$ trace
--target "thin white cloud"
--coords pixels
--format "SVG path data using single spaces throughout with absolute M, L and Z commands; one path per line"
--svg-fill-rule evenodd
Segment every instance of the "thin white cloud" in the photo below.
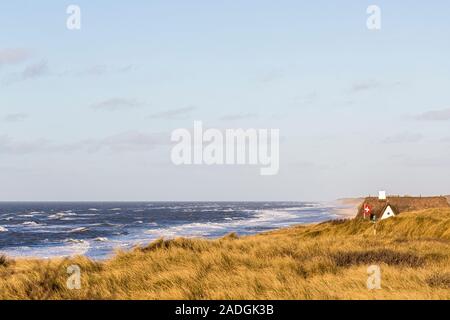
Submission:
M 354 84 L 351 89 L 351 91 L 356 93 L 360 92 L 367 91 L 379 88 L 381 86 L 380 82 L 379 82 L 375 80 L 369 80 L 367 81 L 359 82 Z
M 107 137 L 91 143 L 90 150 L 91 151 L 106 149 L 113 151 L 137 151 L 141 150 L 144 151 L 149 150 L 157 146 L 169 144 L 170 143 L 169 134 L 159 133 L 145 133 L 137 131 L 129 131 Z
M 281 69 L 275 69 L 268 72 L 267 72 L 261 76 L 260 81 L 264 83 L 268 83 L 281 79 L 285 76 L 285 71 Z
M 354 83 L 350 90 L 353 93 L 360 93 L 374 90 L 395 88 L 403 85 L 402 82 L 398 81 L 388 82 L 381 82 L 377 80 L 370 80 L 362 81 Z
M 324 164 L 320 164 L 316 162 L 310 161 L 293 161 L 295 162 L 291 162 L 289 165 L 296 168 L 312 170 L 313 169 L 318 169 L 322 170 L 325 169 L 329 169 L 329 166 Z
M 34 139 L 26 141 L 19 141 L 14 139 L 7 135 L 0 135 L 0 154 L 7 154 L 11 155 L 12 154 L 17 155 L 34 153 L 37 152 L 42 151 L 46 152 L 51 150 L 51 146 L 50 142 L 46 139 Z
M 169 133 L 145 133 L 137 131 L 129 131 L 102 138 L 86 139 L 70 143 L 57 143 L 47 139 L 41 138 L 26 140 L 18 140 L 6 135 L 0 135 L 0 154 L 7 155 L 17 155 L 41 153 L 58 153 L 65 154 L 73 152 L 79 152 L 92 153 L 104 151 L 114 152 L 137 151 L 148 151 L 153 149 L 158 146 L 170 145 Z
M 31 79 L 40 77 L 44 75 L 48 72 L 48 64 L 46 60 L 43 60 L 39 62 L 28 66 L 24 69 L 24 70 L 21 75 L 23 80 Z
M 32 64 L 31 64 L 24 68 L 22 72 L 16 73 L 12 73 L 2 82 L 7 85 L 18 82 L 39 78 L 48 74 L 49 74 L 49 70 L 47 61 L 46 60 L 42 60 L 42 61 Z
M 197 108 L 193 106 L 189 106 L 187 107 L 179 108 L 161 112 L 150 115 L 149 118 L 154 119 L 175 119 L 186 118 L 190 113 L 196 109 Z
M 402 132 L 395 135 L 391 136 L 388 137 L 383 140 L 383 143 L 391 144 L 402 143 L 415 143 L 420 141 L 423 139 L 423 135 L 419 133 Z
M 450 108 L 445 108 L 447 109 L 434 110 L 422 113 L 415 116 L 413 117 L 417 120 L 430 121 L 445 121 L 450 120 Z
M 102 76 L 114 74 L 123 74 L 134 70 L 136 66 L 132 65 L 117 66 L 103 65 L 94 65 L 83 70 L 74 72 L 68 72 L 65 74 L 73 74 L 77 76 Z
M 297 97 L 294 99 L 296 104 L 299 103 L 303 105 L 309 105 L 315 103 L 319 98 L 319 96 L 316 91 L 312 92 L 300 97 Z
M 220 118 L 220 120 L 225 121 L 233 121 L 249 119 L 253 119 L 258 117 L 258 115 L 253 113 L 247 113 L 243 114 L 233 114 L 225 115 Z
M 112 111 L 125 110 L 131 109 L 139 107 L 143 105 L 143 103 L 135 99 L 123 98 L 113 98 L 105 100 L 92 104 L 91 107 L 92 109 L 108 111 Z
M 31 51 L 27 49 L 19 48 L 9 48 L 5 49 L 0 49 L 0 66 L 5 65 L 9 65 L 18 64 L 23 62 L 29 59 L 32 55 Z
M 398 155 L 392 158 L 395 162 L 401 164 L 402 166 L 415 167 L 429 168 L 444 167 L 448 168 L 448 164 L 450 160 L 448 154 L 428 155 L 423 154 L 419 156 L 403 155 Z
M 3 117 L 3 121 L 8 122 L 19 122 L 24 120 L 28 118 L 28 115 L 23 113 L 15 113 L 11 114 L 8 114 Z

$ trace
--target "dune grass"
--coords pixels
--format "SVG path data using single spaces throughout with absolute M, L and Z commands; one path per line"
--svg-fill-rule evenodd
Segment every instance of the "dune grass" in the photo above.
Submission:
M 378 224 L 375 236 L 371 222 L 359 220 L 335 221 L 308 226 L 298 226 L 243 238 L 233 234 L 217 240 L 189 239 L 158 240 L 146 246 L 126 252 L 117 252 L 113 259 L 102 262 L 92 261 L 84 257 L 48 260 L 11 260 L 4 257 L 0 258 L 0 299 L 7 299 L 450 299 L 450 209 L 432 209 L 418 212 L 406 213 Z M 373 264 L 381 266 L 381 290 L 368 290 L 366 283 L 368 277 L 367 268 Z M 81 290 L 68 290 L 66 283 L 68 278 L 67 269 L 69 265 L 78 265 L 81 270 Z

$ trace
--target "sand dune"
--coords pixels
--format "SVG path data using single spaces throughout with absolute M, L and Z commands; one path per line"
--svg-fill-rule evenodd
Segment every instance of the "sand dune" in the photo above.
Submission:
M 299 226 L 242 238 L 234 235 L 215 240 L 193 239 L 158 240 L 145 247 L 140 247 L 128 252 L 119 252 L 112 260 L 97 262 L 83 257 L 61 260 L 11 260 L 0 256 L 0 298 L 5 299 L 370 299 L 450 299 L 450 209 L 430 209 L 400 215 L 377 224 L 377 235 L 373 231 L 374 225 L 367 221 L 357 219 L 332 221 L 308 226 Z M 382 269 L 381 289 L 369 290 L 367 286 L 368 267 L 373 265 Z M 81 272 L 81 288 L 76 290 L 67 289 L 67 267 L 76 265 Z

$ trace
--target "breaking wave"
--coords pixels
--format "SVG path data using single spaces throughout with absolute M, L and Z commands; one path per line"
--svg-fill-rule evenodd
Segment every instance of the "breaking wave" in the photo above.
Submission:
M 146 244 L 158 238 L 193 237 L 202 237 L 215 238 L 233 232 L 243 235 L 253 234 L 301 223 L 319 222 L 333 218 L 332 210 L 324 205 L 317 203 L 307 203 L 269 202 L 265 203 L 249 202 L 228 202 L 209 203 L 181 202 L 125 203 L 119 209 L 116 203 L 97 203 L 35 203 L 31 206 L 23 203 L 0 206 L 0 221 L 9 221 L 0 226 L 0 254 L 23 257 L 59 257 L 82 254 L 95 259 L 101 259 L 110 255 L 116 248 L 127 249 L 139 244 Z

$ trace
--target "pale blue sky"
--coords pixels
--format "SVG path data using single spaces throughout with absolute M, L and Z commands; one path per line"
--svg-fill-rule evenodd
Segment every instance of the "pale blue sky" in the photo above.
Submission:
M 450 40 L 450 4 L 445 1 L 287 1 L 32 1 L 17 0 L 0 2 L 0 200 L 322 200 L 373 193 L 385 188 L 389 193 L 432 194 L 450 193 L 450 89 Z M 192 128 L 194 120 L 202 120 L 207 127 L 230 128 L 279 128 L 282 136 L 280 174 L 272 177 L 261 177 L 257 167 L 174 167 L 170 161 L 170 132 L 179 127 Z M 82 30 L 73 32 L 66 29 L 66 9 L 69 4 L 78 4 L 82 11 Z M 382 10 L 382 30 L 372 32 L 366 28 L 366 7 L 377 4 Z

